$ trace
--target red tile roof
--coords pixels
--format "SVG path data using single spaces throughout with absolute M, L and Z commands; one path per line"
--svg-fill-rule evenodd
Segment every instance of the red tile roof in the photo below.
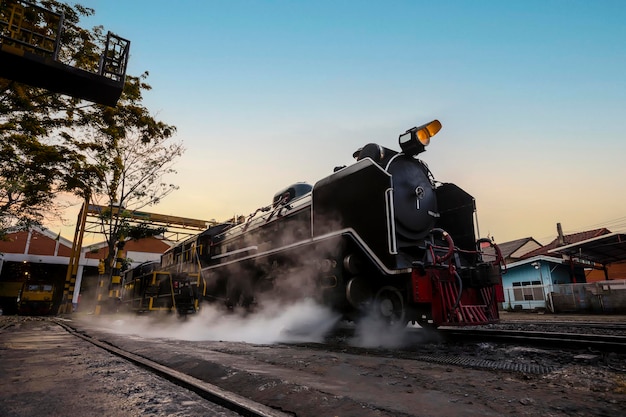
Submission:
M 521 257 L 525 259 L 540 255 L 559 256 L 554 254 L 548 254 L 549 250 L 565 245 L 576 243 L 585 240 L 600 236 L 611 233 L 607 228 L 601 228 L 587 231 L 564 235 L 564 241 L 563 245 L 558 245 L 558 237 L 548 244 L 547 244 L 542 247 L 528 253 Z

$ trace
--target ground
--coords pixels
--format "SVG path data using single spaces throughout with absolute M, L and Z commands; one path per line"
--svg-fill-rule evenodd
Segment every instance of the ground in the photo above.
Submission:
M 100 330 L 95 322 L 81 321 L 79 326 L 120 346 L 252 399 L 303 417 L 336 416 L 433 416 L 619 416 L 626 407 L 626 374 L 623 368 L 613 369 L 605 364 L 572 359 L 563 360 L 559 368 L 545 374 L 532 374 L 468 368 L 397 357 L 393 351 L 343 350 L 328 350 L 323 347 L 280 343 L 271 345 L 221 341 L 165 339 L 161 338 L 148 339 L 134 335 L 122 335 Z M 5 317 L 0 324 L 18 320 L 17 325 L 6 327 L 0 332 L 0 376 L 0 415 L 8 417 L 77 415 L 86 416 L 175 416 L 220 415 L 215 412 L 208 412 L 202 399 L 119 359 L 112 357 L 86 342 L 71 336 L 55 325 L 41 321 Z M 539 360 L 541 354 L 528 349 L 522 352 L 492 352 L 490 358 L 524 357 L 530 362 Z M 476 357 L 487 357 L 489 347 L 476 350 Z M 436 346 L 425 348 L 423 354 L 436 355 Z

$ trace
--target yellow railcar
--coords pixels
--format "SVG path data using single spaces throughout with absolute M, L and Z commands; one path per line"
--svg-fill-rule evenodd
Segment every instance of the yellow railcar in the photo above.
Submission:
M 57 287 L 54 283 L 47 281 L 29 281 L 24 282 L 17 298 L 18 314 L 23 315 L 45 315 L 54 314 L 55 310 L 55 304 L 57 292 Z

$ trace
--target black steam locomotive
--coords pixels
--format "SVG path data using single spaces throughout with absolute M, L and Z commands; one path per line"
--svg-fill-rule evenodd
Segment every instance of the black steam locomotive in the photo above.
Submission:
M 189 275 L 172 273 L 161 269 L 159 261 L 148 261 L 124 272 L 122 283 L 121 295 L 117 309 L 128 312 L 142 313 L 159 311 L 176 312 L 181 316 L 197 312 L 198 300 L 196 291 L 197 284 Z
M 473 197 L 454 184 L 436 182 L 426 164 L 417 158 L 442 126 L 436 121 L 410 129 L 399 136 L 400 152 L 371 143 L 354 153 L 356 162 L 349 166 L 335 168 L 335 172 L 314 184 L 296 183 L 277 193 L 270 205 L 258 209 L 248 217 L 214 226 L 168 250 L 161 258 L 162 270 L 185 274 L 191 278 L 194 291 L 200 301 L 218 301 L 230 308 L 242 307 L 251 309 L 269 299 L 288 301 L 296 298 L 311 297 L 332 308 L 348 319 L 357 320 L 367 314 L 374 314 L 393 325 L 414 322 L 424 325 L 471 325 L 491 323 L 498 321 L 497 303 L 502 301 L 501 268 L 502 258 L 496 245 L 486 239 L 476 239 L 474 223 L 475 205 Z

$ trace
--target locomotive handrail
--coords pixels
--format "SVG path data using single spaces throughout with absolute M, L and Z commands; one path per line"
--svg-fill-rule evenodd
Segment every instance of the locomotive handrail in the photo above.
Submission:
M 448 245 L 446 254 L 442 256 L 435 256 L 432 249 L 436 245 L 430 245 L 429 248 L 433 257 L 434 262 L 440 264 L 448 260 L 453 254 L 455 250 L 455 246 L 452 237 L 444 230 L 439 228 L 435 228 L 431 230 L 431 235 L 436 232 L 441 234 L 446 241 Z
M 249 215 L 243 227 L 244 232 L 249 227 L 250 223 L 251 220 L 260 212 L 267 212 L 271 210 L 272 206 L 270 205 L 271 206 L 260 207 L 262 208 L 257 208 L 254 212 Z
M 503 260 L 502 254 L 497 244 L 491 240 L 487 238 L 481 238 L 476 241 L 476 243 L 479 248 L 481 243 L 487 243 L 493 248 L 494 248 L 496 258 L 494 262 L 499 263 Z
M 212 259 L 219 259 L 238 254 L 246 252 L 254 251 L 258 251 L 258 246 L 254 245 L 253 245 L 251 246 L 250 246 L 231 251 L 216 255 L 213 256 Z
M 497 265 L 501 267 L 502 274 L 506 273 L 507 270 L 506 263 L 499 247 L 496 243 L 491 240 L 487 238 L 481 238 L 476 241 L 477 248 L 480 248 L 480 243 L 487 243 L 494 249 L 495 253 L 495 260 L 491 262 L 493 266 Z M 478 249 L 481 254 L 484 253 Z
M 461 277 L 456 270 L 454 267 L 453 272 L 453 273 L 458 282 L 459 290 L 457 294 L 457 297 L 450 313 L 450 314 L 458 308 L 461 298 L 463 290 L 463 281 Z
M 281 199 L 273 204 L 273 209 L 270 215 L 266 218 L 266 223 L 270 221 L 273 218 L 276 213 L 278 213 L 278 217 L 282 217 L 280 213 L 283 208 L 287 206 L 290 196 L 288 192 L 283 195 Z

